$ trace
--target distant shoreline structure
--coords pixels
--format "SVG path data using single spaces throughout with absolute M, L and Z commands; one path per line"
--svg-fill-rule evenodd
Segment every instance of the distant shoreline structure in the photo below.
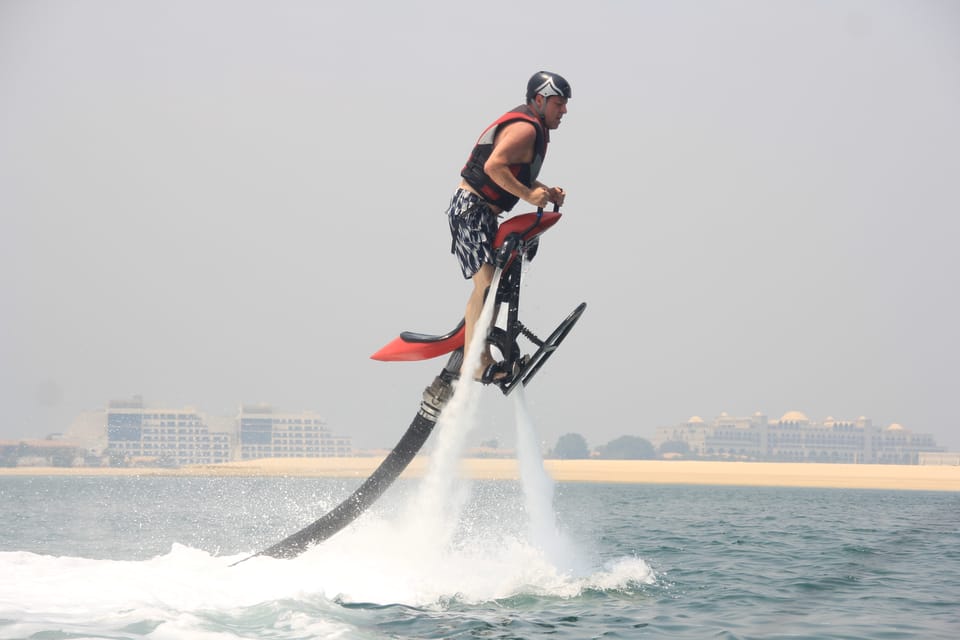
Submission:
M 66 434 L 50 434 L 46 440 L 0 440 L 0 467 L 94 467 L 175 468 L 273 458 L 296 458 L 359 457 L 369 453 L 352 448 L 352 436 L 333 433 L 322 418 L 311 411 L 285 412 L 266 404 L 242 405 L 233 416 L 213 416 L 191 406 L 176 408 L 148 405 L 140 395 L 128 399 L 110 401 L 104 409 L 82 412 Z M 556 448 L 542 452 L 546 458 L 571 459 L 590 457 L 608 460 L 678 460 L 798 463 L 926 465 L 950 464 L 960 455 L 945 451 L 930 434 L 916 432 L 895 422 L 882 427 L 869 418 L 811 420 L 801 411 L 789 411 L 776 420 L 761 412 L 739 417 L 723 412 L 708 422 L 697 415 L 670 427 L 658 427 L 652 440 L 629 434 L 589 450 L 584 436 L 572 432 L 561 437 Z M 492 440 L 466 452 L 471 457 L 513 457 L 513 452 Z M 579 437 L 582 451 L 560 446 L 561 440 Z
M 544 466 L 556 482 L 572 482 L 723 486 L 788 487 L 938 491 L 960 491 L 960 466 L 944 465 L 882 465 L 819 463 L 776 463 L 766 462 L 663 460 L 551 460 L 544 460 Z M 285 477 L 366 478 L 380 462 L 379 458 L 340 457 L 336 458 L 277 458 L 243 461 L 211 465 L 195 465 L 178 468 L 38 467 L 0 468 L 0 478 L 19 476 L 61 476 L 218 477 Z M 467 458 L 462 461 L 462 476 L 478 480 L 517 480 L 519 476 L 516 459 Z M 414 460 L 402 477 L 422 478 L 429 467 L 429 457 L 422 456 Z
M 945 452 L 930 434 L 917 433 L 897 423 L 882 427 L 874 424 L 872 419 L 862 416 L 854 420 L 839 420 L 830 416 L 819 422 L 812 420 L 800 411 L 790 411 L 774 421 L 761 412 L 742 417 L 731 416 L 724 412 L 708 423 L 696 415 L 681 424 L 658 429 L 652 442 L 659 452 L 676 451 L 688 458 L 788 462 L 883 464 L 921 464 L 921 456 Z

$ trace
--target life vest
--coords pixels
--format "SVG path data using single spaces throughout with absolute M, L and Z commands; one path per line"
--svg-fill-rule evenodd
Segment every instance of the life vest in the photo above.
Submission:
M 519 182 L 528 187 L 532 187 L 540 171 L 549 140 L 549 133 L 540 120 L 527 105 L 521 105 L 501 116 L 482 133 L 461 172 L 461 177 L 480 195 L 489 203 L 498 207 L 504 211 L 510 211 L 520 199 L 503 189 L 486 174 L 484 166 L 492 152 L 496 135 L 503 125 L 517 121 L 526 121 L 532 123 L 536 130 L 536 136 L 533 160 L 529 163 L 508 165 L 510 170 Z

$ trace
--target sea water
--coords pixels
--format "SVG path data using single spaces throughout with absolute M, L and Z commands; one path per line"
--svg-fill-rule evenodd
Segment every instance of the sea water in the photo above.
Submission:
M 305 478 L 45 477 L 0 477 L 0 638 L 536 638 L 643 638 L 955 638 L 960 630 L 960 496 L 954 493 L 889 491 L 559 483 L 553 488 L 554 523 L 580 566 L 559 565 L 531 530 L 522 483 L 513 481 L 472 481 L 447 541 L 434 540 L 407 509 L 416 502 L 421 480 L 400 480 L 369 513 L 333 538 L 293 560 L 256 558 L 232 568 L 228 564 L 275 541 L 325 512 L 355 488 L 359 481 Z

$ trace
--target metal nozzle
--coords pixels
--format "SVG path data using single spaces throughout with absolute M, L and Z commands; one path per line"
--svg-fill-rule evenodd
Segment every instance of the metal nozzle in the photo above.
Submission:
M 434 422 L 438 420 L 442 410 L 453 394 L 453 381 L 458 379 L 463 359 L 463 349 L 458 349 L 451 353 L 443 369 L 430 385 L 424 390 L 420 407 L 419 414 L 425 418 Z

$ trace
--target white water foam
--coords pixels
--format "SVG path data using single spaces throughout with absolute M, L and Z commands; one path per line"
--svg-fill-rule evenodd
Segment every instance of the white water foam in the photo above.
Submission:
M 625 559 L 579 579 L 555 568 L 538 549 L 517 535 L 496 531 L 495 523 L 454 548 L 430 548 L 430 540 L 416 537 L 424 532 L 374 517 L 366 526 L 347 530 L 291 561 L 259 556 L 232 568 L 229 564 L 246 556 L 220 557 L 176 544 L 168 554 L 144 561 L 118 561 L 46 556 L 23 552 L 0 552 L 0 639 L 35 637 L 93 637 L 196 638 L 206 640 L 245 637 L 244 626 L 273 630 L 263 637 L 356 637 L 350 614 L 340 603 L 402 603 L 409 606 L 442 609 L 451 599 L 463 604 L 477 604 L 523 595 L 571 598 L 591 589 L 614 590 L 653 580 L 649 570 L 640 559 Z
M 482 387 L 470 376 L 464 376 L 457 383 L 453 396 L 444 409 L 437 424 L 436 442 L 428 471 L 404 519 L 412 539 L 405 543 L 421 549 L 420 557 L 430 556 L 451 544 L 468 497 L 467 487 L 457 480 L 460 476 L 458 468 L 463 456 L 468 435 L 476 426 L 476 419 Z M 554 491 L 553 480 L 545 470 L 532 419 L 527 408 L 522 384 L 513 391 L 516 420 L 518 461 L 528 520 L 527 535 L 507 541 L 506 548 L 523 549 L 523 555 L 536 555 L 547 571 L 583 576 L 590 573 L 582 556 L 569 539 L 558 529 L 553 505 Z M 462 370 L 468 372 L 476 371 L 479 367 L 486 337 L 494 320 L 495 296 L 489 294 L 481 312 Z M 501 273 L 497 270 L 489 291 L 496 291 Z M 484 549 L 483 562 L 488 562 L 492 549 Z M 497 545 L 502 545 L 505 541 L 499 538 Z M 510 562 L 520 561 L 514 557 Z
M 535 428 L 527 406 L 523 386 L 519 385 L 513 392 L 516 421 L 517 454 L 529 523 L 530 542 L 542 550 L 548 560 L 560 569 L 582 576 L 587 570 L 582 554 L 578 553 L 571 540 L 559 530 L 553 504 L 554 494 L 554 482 L 545 469 Z
M 210 630 L 210 617 L 223 617 L 241 609 L 279 600 L 299 599 L 315 591 L 314 581 L 291 563 L 277 562 L 269 572 L 261 571 L 246 575 L 229 566 L 225 560 L 195 549 L 175 544 L 170 553 L 145 561 L 118 561 L 46 556 L 24 552 L 0 553 L 0 623 L 0 638 L 48 637 L 45 633 L 56 633 L 50 637 L 125 637 L 222 639 L 239 637 Z M 352 628 L 331 620 L 332 616 L 316 622 L 316 631 L 331 638 Z M 274 623 L 276 629 L 289 630 L 290 619 Z M 112 630 L 123 634 L 103 636 L 104 630 Z
M 494 320 L 494 310 L 496 306 L 496 296 L 492 294 L 498 287 L 502 270 L 497 269 L 472 336 L 461 370 L 467 373 L 454 383 L 454 393 L 442 411 L 435 428 L 435 441 L 427 472 L 422 482 L 418 496 L 413 502 L 406 520 L 424 523 L 432 532 L 431 538 L 434 544 L 446 545 L 450 542 L 467 496 L 465 488 L 454 480 L 460 476 L 459 467 L 466 446 L 467 436 L 476 426 L 476 417 L 482 388 L 469 372 L 475 372 L 479 367 L 489 329 Z

